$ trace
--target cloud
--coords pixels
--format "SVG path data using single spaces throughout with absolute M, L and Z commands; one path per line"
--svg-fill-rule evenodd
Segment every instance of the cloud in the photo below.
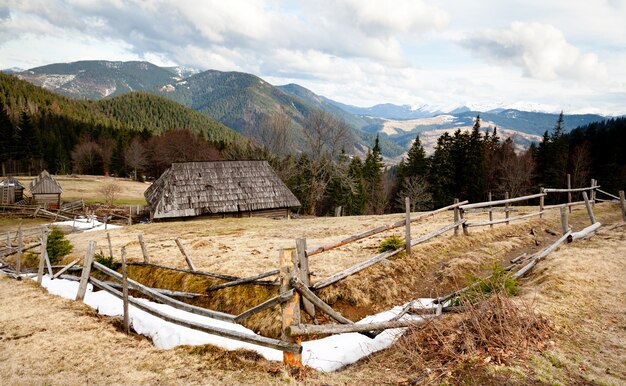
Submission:
M 471 50 L 481 57 L 492 63 L 517 66 L 522 68 L 525 76 L 543 80 L 552 80 L 563 78 L 582 80 L 603 78 L 606 74 L 605 67 L 594 53 L 583 53 L 576 47 L 567 42 L 562 32 L 549 24 L 514 22 L 506 29 L 490 29 L 482 31 L 463 41 L 462 45 Z

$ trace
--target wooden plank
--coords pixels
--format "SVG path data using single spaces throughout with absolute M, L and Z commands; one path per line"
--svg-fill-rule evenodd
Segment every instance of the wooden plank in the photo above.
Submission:
M 281 340 L 291 344 L 301 345 L 301 338 L 289 335 L 286 331 L 290 326 L 300 324 L 300 317 L 299 296 L 297 292 L 294 292 L 293 297 L 285 302 L 281 304 Z M 280 293 L 284 294 L 292 290 L 292 283 L 294 280 L 299 281 L 298 260 L 294 248 L 288 249 L 281 249 L 279 254 L 280 260 Z M 283 364 L 290 366 L 302 367 L 302 358 L 300 353 L 283 352 Z
M 622 190 L 620 190 L 619 193 L 620 204 L 621 208 L 622 219 L 625 223 L 626 221 L 626 203 L 625 192 Z
M 145 244 L 143 234 L 139 233 L 138 238 L 142 251 L 142 252 L 144 259 L 145 262 L 150 263 L 150 256 L 149 256 L 147 248 Z
M 306 253 L 306 238 L 297 238 L 296 241 L 296 248 L 299 264 L 299 276 L 302 281 L 306 286 L 310 286 L 310 275 L 309 270 L 308 257 Z M 315 317 L 315 306 L 307 299 L 302 299 L 302 304 L 304 309 L 311 317 Z
M 299 353 L 303 350 L 300 345 L 290 344 L 277 339 L 243 333 L 203 324 L 186 320 L 166 314 L 142 302 L 130 297 L 128 302 L 139 309 L 162 319 L 168 322 L 199 331 L 214 335 L 258 345 L 273 348 L 285 352 L 292 352 Z M 121 299 L 123 294 L 102 282 L 94 278 L 90 278 L 92 284 L 104 290 Z
M 279 274 L 279 270 L 273 270 L 271 271 L 265 272 L 257 275 L 232 281 L 209 287 L 205 290 L 208 292 L 214 291 L 225 288 L 244 284 L 251 283 L 257 283 L 258 280 L 266 277 L 273 276 Z
M 561 207 L 560 210 L 561 221 L 562 229 L 562 233 L 564 234 L 570 231 L 569 224 L 569 216 L 568 211 L 565 207 Z
M 59 278 L 59 277 L 75 265 L 80 261 L 80 258 L 78 258 L 76 259 L 65 266 L 59 271 L 55 274 L 53 275 L 53 279 Z
M 122 272 L 122 289 L 123 311 L 123 323 L 124 329 L 127 335 L 130 334 L 129 306 L 128 297 L 128 280 L 126 260 L 126 248 L 122 246 L 121 250 Z
M 98 264 L 93 261 L 96 247 L 96 241 L 89 241 L 87 251 L 84 260 L 83 269 L 76 298 L 77 301 L 83 301 L 86 293 L 87 285 L 91 270 L 93 264 Z
M 243 312 L 235 317 L 234 322 L 238 323 L 256 314 L 272 307 L 278 304 L 281 304 L 287 301 L 292 299 L 294 295 L 294 289 L 269 299 L 266 301 L 248 310 Z
M 507 200 L 497 200 L 495 201 L 478 203 L 463 205 L 460 208 L 464 210 L 484 207 L 502 205 L 506 203 L 510 203 L 524 201 L 536 198 L 540 198 L 541 196 L 546 194 L 539 193 L 539 194 L 510 198 Z
M 323 246 L 319 246 L 307 251 L 307 256 L 312 256 L 319 253 L 333 249 L 370 236 L 405 225 L 405 220 L 401 220 L 392 224 L 378 227 L 349 237 L 339 241 L 328 244 Z M 458 203 L 457 203 L 422 214 L 414 217 L 411 221 L 415 222 L 434 215 L 460 206 L 468 203 L 468 200 Z
M 189 267 L 191 271 L 196 271 L 196 269 L 193 263 L 184 246 L 178 237 L 175 241 L 181 253 L 182 253 L 186 260 L 187 264 Z
M 411 230 L 410 223 L 411 225 L 410 205 L 410 201 L 409 197 L 405 197 L 405 249 L 408 256 L 411 257 L 411 248 L 410 244 L 411 240 Z
M 42 227 L 41 230 L 41 250 L 38 270 L 37 283 L 41 285 L 42 283 L 44 268 L 47 245 L 47 234 L 46 229 Z
M 134 289 L 160 302 L 182 310 L 196 314 L 213 318 L 229 322 L 234 322 L 234 315 L 212 310 L 187 304 L 157 292 L 131 279 L 128 279 L 129 286 Z M 122 280 L 122 275 L 95 261 L 92 266 L 100 271 L 118 280 Z
M 593 209 L 589 200 L 586 192 L 582 192 L 583 199 L 584 199 L 587 212 L 591 222 L 591 224 L 593 224 L 597 222 L 595 218 L 595 216 L 593 212 Z
M 494 224 L 498 224 L 507 222 L 520 220 L 528 218 L 542 215 L 545 211 L 543 212 L 538 212 L 532 213 L 525 215 L 518 216 L 502 219 L 492 221 L 478 222 L 472 222 L 466 223 L 466 227 L 471 227 L 484 226 Z
M 395 328 L 403 328 L 423 325 L 429 320 L 425 318 L 423 319 L 415 320 L 393 321 L 372 323 L 344 324 L 327 324 L 323 325 L 303 324 L 292 326 L 286 331 L 293 336 L 312 335 L 335 334 L 362 332 L 372 332 Z

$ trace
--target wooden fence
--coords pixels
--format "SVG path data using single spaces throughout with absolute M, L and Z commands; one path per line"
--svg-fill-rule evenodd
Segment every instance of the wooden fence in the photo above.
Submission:
M 507 268 L 516 277 L 524 277 L 543 259 L 563 243 L 587 237 L 600 227 L 594 216 L 592 203 L 599 188 L 594 180 L 589 188 L 561 189 L 544 188 L 539 194 L 471 204 L 455 200 L 454 204 L 433 211 L 412 216 L 407 207 L 405 219 L 388 225 L 378 227 L 328 244 L 307 249 L 306 238 L 296 239 L 295 248 L 281 250 L 279 256 L 279 268 L 246 278 L 198 270 L 180 239 L 175 241 L 189 268 L 185 269 L 165 266 L 150 262 L 150 256 L 142 235 L 138 236 L 144 259 L 142 263 L 127 263 L 125 249 L 121 250 L 122 262 L 122 274 L 92 260 L 97 244 L 91 240 L 84 259 L 81 278 L 73 277 L 80 282 L 76 300 L 84 299 L 87 282 L 123 300 L 125 329 L 129 329 L 128 304 L 147 312 L 169 322 L 196 330 L 284 351 L 284 363 L 296 366 L 301 365 L 301 337 L 309 335 L 357 332 L 373 338 L 385 329 L 403 327 L 424 323 L 425 319 L 405 321 L 400 318 L 409 312 L 415 312 L 410 303 L 393 319 L 385 322 L 358 324 L 346 318 L 321 299 L 316 292 L 403 251 L 409 255 L 412 247 L 450 231 L 458 235 L 461 227 L 466 235 L 470 227 L 491 226 L 543 215 L 547 210 L 559 208 L 561 215 L 563 235 L 547 248 L 531 255 L 524 254 L 513 259 Z M 204 296 L 208 294 L 193 294 L 150 288 L 126 276 L 127 266 L 133 264 L 174 270 L 190 274 L 219 278 L 226 282 L 208 288 L 206 293 L 234 286 L 252 283 L 280 287 L 280 294 L 236 315 L 188 304 L 174 298 Z M 406 227 L 407 243 L 395 250 L 381 253 L 312 284 L 309 269 L 309 258 L 316 255 L 371 236 L 402 226 Z M 185 320 L 165 314 L 155 308 L 128 296 L 129 288 L 156 301 L 181 310 L 231 323 L 241 323 L 253 315 L 278 305 L 281 309 L 282 331 L 280 339 L 247 334 Z M 562 193 L 581 192 L 592 225 L 574 233 L 569 226 L 567 208 L 574 204 L 570 198 L 567 204 L 549 207 L 543 205 L 545 195 L 558 192 Z M 452 216 L 450 223 L 416 238 L 411 238 L 410 228 L 412 223 L 451 210 Z M 45 230 L 40 230 L 40 257 L 37 279 L 40 284 L 46 267 L 51 277 L 70 277 L 62 274 L 68 271 L 77 269 L 78 259 L 54 273 L 47 256 L 46 248 L 47 234 Z M 446 305 L 447 301 L 467 290 L 470 286 L 435 300 L 436 308 L 418 311 L 432 316 L 439 316 L 447 312 L 458 312 L 460 308 Z M 508 215 L 515 210 L 510 204 L 537 199 L 541 200 L 538 210 L 529 214 L 513 216 Z M 303 324 L 301 317 L 301 310 L 314 317 L 317 311 L 322 311 L 337 323 L 321 325 Z M 14 270 L 0 258 L 0 270 L 14 277 L 20 278 L 19 262 Z M 474 222 L 466 220 L 469 213 L 486 212 L 491 216 L 489 221 Z M 621 190 L 618 197 L 621 204 L 622 224 L 626 223 L 626 202 Z M 107 276 L 114 281 L 104 281 L 94 277 L 89 273 L 94 269 Z M 504 219 L 493 220 L 493 213 L 504 212 Z M 278 275 L 279 280 L 262 280 Z M 114 253 L 108 236 L 110 254 Z M 23 247 L 18 246 L 19 256 Z M 591 200 L 586 193 L 591 192 Z

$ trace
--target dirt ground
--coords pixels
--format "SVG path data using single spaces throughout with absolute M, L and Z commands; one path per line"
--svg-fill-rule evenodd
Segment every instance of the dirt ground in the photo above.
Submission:
M 0 362 L 0 378 L 8 384 L 72 384 L 79 383 L 108 384 L 275 384 L 293 383 L 316 384 L 398 384 L 406 381 L 405 374 L 399 373 L 387 350 L 340 372 L 325 375 L 308 369 L 302 377 L 293 376 L 278 366 L 249 353 L 237 355 L 209 347 L 157 350 L 147 340 L 137 337 L 127 337 L 116 329 L 117 321 L 99 316 L 85 306 L 49 295 L 32 283 L 18 282 L 0 276 Z M 522 294 L 518 299 L 532 302 L 536 309 L 554 323 L 556 332 L 544 349 L 534 352 L 514 363 L 498 365 L 486 364 L 480 368 L 487 374 L 508 374 L 512 384 L 626 384 L 626 309 L 622 300 L 626 298 L 626 228 L 622 227 L 561 247 L 541 262 L 530 277 L 522 281 Z M 116 251 L 123 245 L 128 245 L 131 258 L 140 260 L 141 252 L 135 240 L 138 232 L 145 233 L 150 252 L 156 262 L 184 267 L 184 261 L 173 241 L 179 236 L 190 251 L 196 265 L 206 270 L 243 276 L 276 268 L 279 248 L 292 246 L 294 238 L 306 235 L 310 246 L 344 237 L 376 226 L 394 222 L 400 215 L 373 218 L 363 217 L 280 220 L 246 219 L 207 220 L 141 225 L 110 231 Z M 451 238 L 449 234 L 413 251 L 425 260 L 449 254 L 468 260 L 478 256 L 517 253 L 529 243 L 528 229 L 536 228 L 541 234 L 544 247 L 549 240 L 544 229 L 559 231 L 558 211 L 552 211 L 547 219 L 527 221 L 514 226 L 498 226 L 493 229 L 497 237 L 487 237 L 490 228 L 471 229 L 470 237 Z M 381 238 L 391 233 L 356 245 L 351 249 L 310 258 L 314 270 L 327 275 L 373 255 Z M 81 255 L 88 240 L 93 239 L 106 251 L 105 232 L 71 234 L 77 255 Z M 451 222 L 451 213 L 445 213 L 414 227 L 415 236 Z M 615 205 L 596 205 L 596 215 L 603 224 L 618 223 L 619 215 Z M 377 269 L 367 272 L 370 282 L 379 283 L 381 295 L 387 283 L 378 275 L 394 273 L 380 264 Z M 584 209 L 577 208 L 571 216 L 572 229 L 578 230 L 589 224 Z M 438 270 L 451 269 L 450 262 L 437 263 Z

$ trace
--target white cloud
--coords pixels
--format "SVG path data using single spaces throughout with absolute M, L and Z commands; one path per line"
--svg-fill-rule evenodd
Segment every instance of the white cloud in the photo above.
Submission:
M 526 76 L 542 80 L 552 80 L 560 78 L 568 78 L 581 80 L 602 78 L 607 74 L 604 65 L 600 63 L 596 54 L 592 53 L 584 53 L 574 46 L 568 43 L 561 31 L 548 24 L 513 22 L 508 29 L 493 29 L 485 30 L 464 41 L 463 45 L 491 62 L 500 64 L 515 65 L 522 68 Z

